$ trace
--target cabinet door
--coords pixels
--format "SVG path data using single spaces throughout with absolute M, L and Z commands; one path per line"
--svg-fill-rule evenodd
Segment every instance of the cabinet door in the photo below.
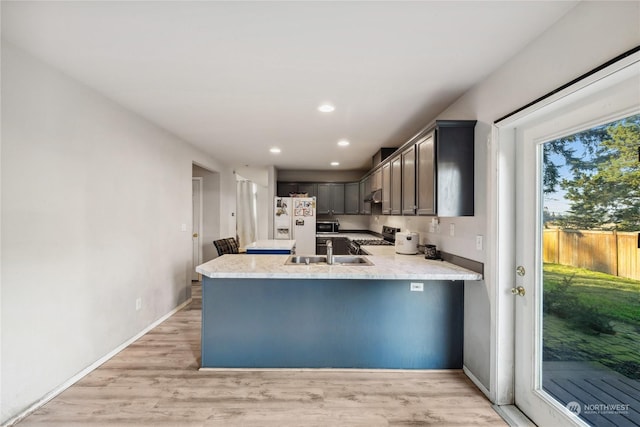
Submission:
M 317 184 L 317 198 L 316 202 L 317 214 L 331 214 L 332 205 L 331 192 L 330 184 Z
M 364 203 L 364 198 L 368 193 L 365 192 L 365 181 L 364 179 L 359 182 L 359 190 L 360 196 L 358 202 L 358 213 L 360 214 L 364 214 L 364 210 L 365 210 L 364 206 L 365 202 Z
M 437 194 L 436 211 L 439 216 L 474 216 L 474 131 L 475 121 L 438 121 L 435 133 L 436 154 Z
M 391 215 L 400 215 L 402 212 L 402 160 L 400 155 L 391 160 Z
M 317 199 L 316 203 L 317 209 L 317 214 L 333 214 L 337 215 L 345 213 L 345 199 L 344 184 L 340 183 L 319 183 L 317 186 Z
M 335 237 L 331 240 L 333 240 L 333 254 L 336 255 L 348 255 L 349 253 L 349 241 L 347 238 L 343 237 Z
M 364 179 L 364 191 L 361 195 L 361 199 L 363 199 L 367 195 L 369 195 L 372 191 L 372 177 L 371 175 Z M 364 202 L 364 199 L 363 201 L 364 205 L 364 210 L 361 212 L 366 215 L 370 215 L 372 212 L 372 203 L 370 202 Z
M 317 184 L 313 183 L 299 183 L 298 186 L 298 192 L 301 193 L 308 193 L 309 198 L 310 197 L 317 197 Z
M 387 214 L 387 215 L 391 213 L 391 176 L 390 163 L 385 163 L 382 167 L 382 214 Z
M 415 145 L 402 152 L 402 215 L 415 215 L 416 211 L 416 153 Z
M 435 215 L 436 211 L 435 194 L 435 178 L 436 174 L 435 165 L 435 154 L 434 135 L 432 133 L 422 139 L 416 144 L 417 158 L 416 184 L 417 202 L 417 215 Z
M 383 185 L 382 171 L 379 167 L 371 176 L 372 176 L 372 184 L 371 191 L 382 189 Z
M 316 255 L 326 255 L 327 253 L 327 247 L 326 245 L 327 241 L 332 241 L 332 237 L 317 237 L 316 240 Z
M 358 182 L 344 184 L 345 198 L 344 196 L 345 204 L 345 214 L 356 214 L 360 213 L 360 183 Z
M 294 182 L 277 182 L 277 196 L 280 197 L 289 197 L 290 192 L 291 193 L 297 193 L 298 191 L 298 184 Z
M 330 184 L 331 188 L 332 206 L 332 214 L 338 215 L 345 213 L 345 185 L 341 183 L 337 183 L 335 184 Z
M 360 181 L 359 212 L 360 214 L 365 215 L 371 214 L 371 202 L 365 202 L 364 198 L 371 193 L 371 175 Z

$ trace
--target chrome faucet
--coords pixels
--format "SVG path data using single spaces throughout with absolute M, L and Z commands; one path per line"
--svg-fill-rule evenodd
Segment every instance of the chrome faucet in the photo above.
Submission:
M 326 245 L 327 253 L 326 251 L 327 263 L 328 265 L 332 265 L 333 263 L 333 253 L 332 240 L 327 240 Z

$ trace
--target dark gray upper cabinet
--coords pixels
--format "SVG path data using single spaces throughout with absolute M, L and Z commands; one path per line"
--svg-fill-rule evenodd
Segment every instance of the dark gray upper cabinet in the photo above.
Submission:
M 317 214 L 371 214 L 371 203 L 362 200 L 374 190 L 382 189 L 382 202 L 381 213 L 385 215 L 436 215 L 445 217 L 474 216 L 474 136 L 475 120 L 437 120 L 435 126 L 424 130 L 401 147 L 394 157 L 383 162 L 382 166 L 377 168 L 358 183 L 300 183 L 278 182 L 278 196 L 287 197 L 290 192 L 306 192 L 317 197 Z
M 342 183 L 317 183 L 317 214 L 334 214 L 336 215 L 345 213 L 345 185 Z
M 360 193 L 360 182 L 354 182 L 350 183 L 344 183 L 344 214 L 360 214 L 360 202 L 361 198 Z
M 277 185 L 277 196 L 280 197 L 289 197 L 290 193 L 298 193 L 298 184 L 293 182 L 278 182 Z
M 315 183 L 299 183 L 298 186 L 298 192 L 301 193 L 308 193 L 309 198 L 310 197 L 317 197 L 317 184 Z
M 376 174 L 381 174 L 382 198 L 382 214 L 393 215 L 436 215 L 445 217 L 474 216 L 474 131 L 476 120 L 437 120 L 435 126 L 425 130 L 399 148 L 399 152 L 368 176 L 375 183 Z
M 436 215 L 436 200 L 435 196 L 436 192 L 435 181 L 436 176 L 435 163 L 435 149 L 434 132 L 430 132 L 421 138 L 415 145 L 417 157 L 416 176 L 416 202 L 418 215 Z
M 398 155 L 391 160 L 391 211 L 391 215 L 400 215 L 402 212 L 402 159 L 400 155 Z
M 459 216 L 474 216 L 474 130 L 476 121 L 448 121 L 436 121 L 435 135 L 436 141 L 436 172 L 437 198 L 436 211 L 438 216 L 452 217 Z
M 371 179 L 371 191 L 379 190 L 382 189 L 382 170 L 379 168 L 376 170 L 370 175 Z
M 363 199 L 371 193 L 371 175 L 367 176 L 367 177 L 360 181 L 359 185 L 360 185 L 359 209 L 359 213 L 363 215 L 371 215 L 371 202 L 365 202 Z
M 390 163 L 388 162 L 382 165 L 382 169 L 381 175 L 382 195 L 382 213 L 387 215 L 391 214 L 391 172 Z
M 288 197 L 292 193 L 307 193 L 309 197 L 317 197 L 317 185 L 314 183 L 303 183 L 291 182 L 277 181 L 277 197 Z
M 402 215 L 416 215 L 416 146 L 411 146 L 402 152 Z

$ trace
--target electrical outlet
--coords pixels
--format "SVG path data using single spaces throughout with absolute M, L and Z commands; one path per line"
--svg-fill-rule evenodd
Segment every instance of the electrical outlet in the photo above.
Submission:
M 481 235 L 477 235 L 476 238 L 476 250 L 481 251 L 483 250 L 483 236 Z
M 137 298 L 136 301 L 136 311 L 139 311 L 142 307 L 142 298 Z
M 416 292 L 422 292 L 424 284 L 420 282 L 411 282 L 410 286 L 410 290 Z
M 449 228 L 449 233 L 451 237 L 455 236 L 455 225 L 452 223 Z

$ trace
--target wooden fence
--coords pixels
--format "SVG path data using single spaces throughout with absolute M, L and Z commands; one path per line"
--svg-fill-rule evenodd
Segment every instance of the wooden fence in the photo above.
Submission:
M 546 229 L 543 235 L 543 261 L 547 262 L 578 267 L 636 280 L 640 280 L 640 249 L 638 245 L 638 232 L 627 232 L 579 230 Z

